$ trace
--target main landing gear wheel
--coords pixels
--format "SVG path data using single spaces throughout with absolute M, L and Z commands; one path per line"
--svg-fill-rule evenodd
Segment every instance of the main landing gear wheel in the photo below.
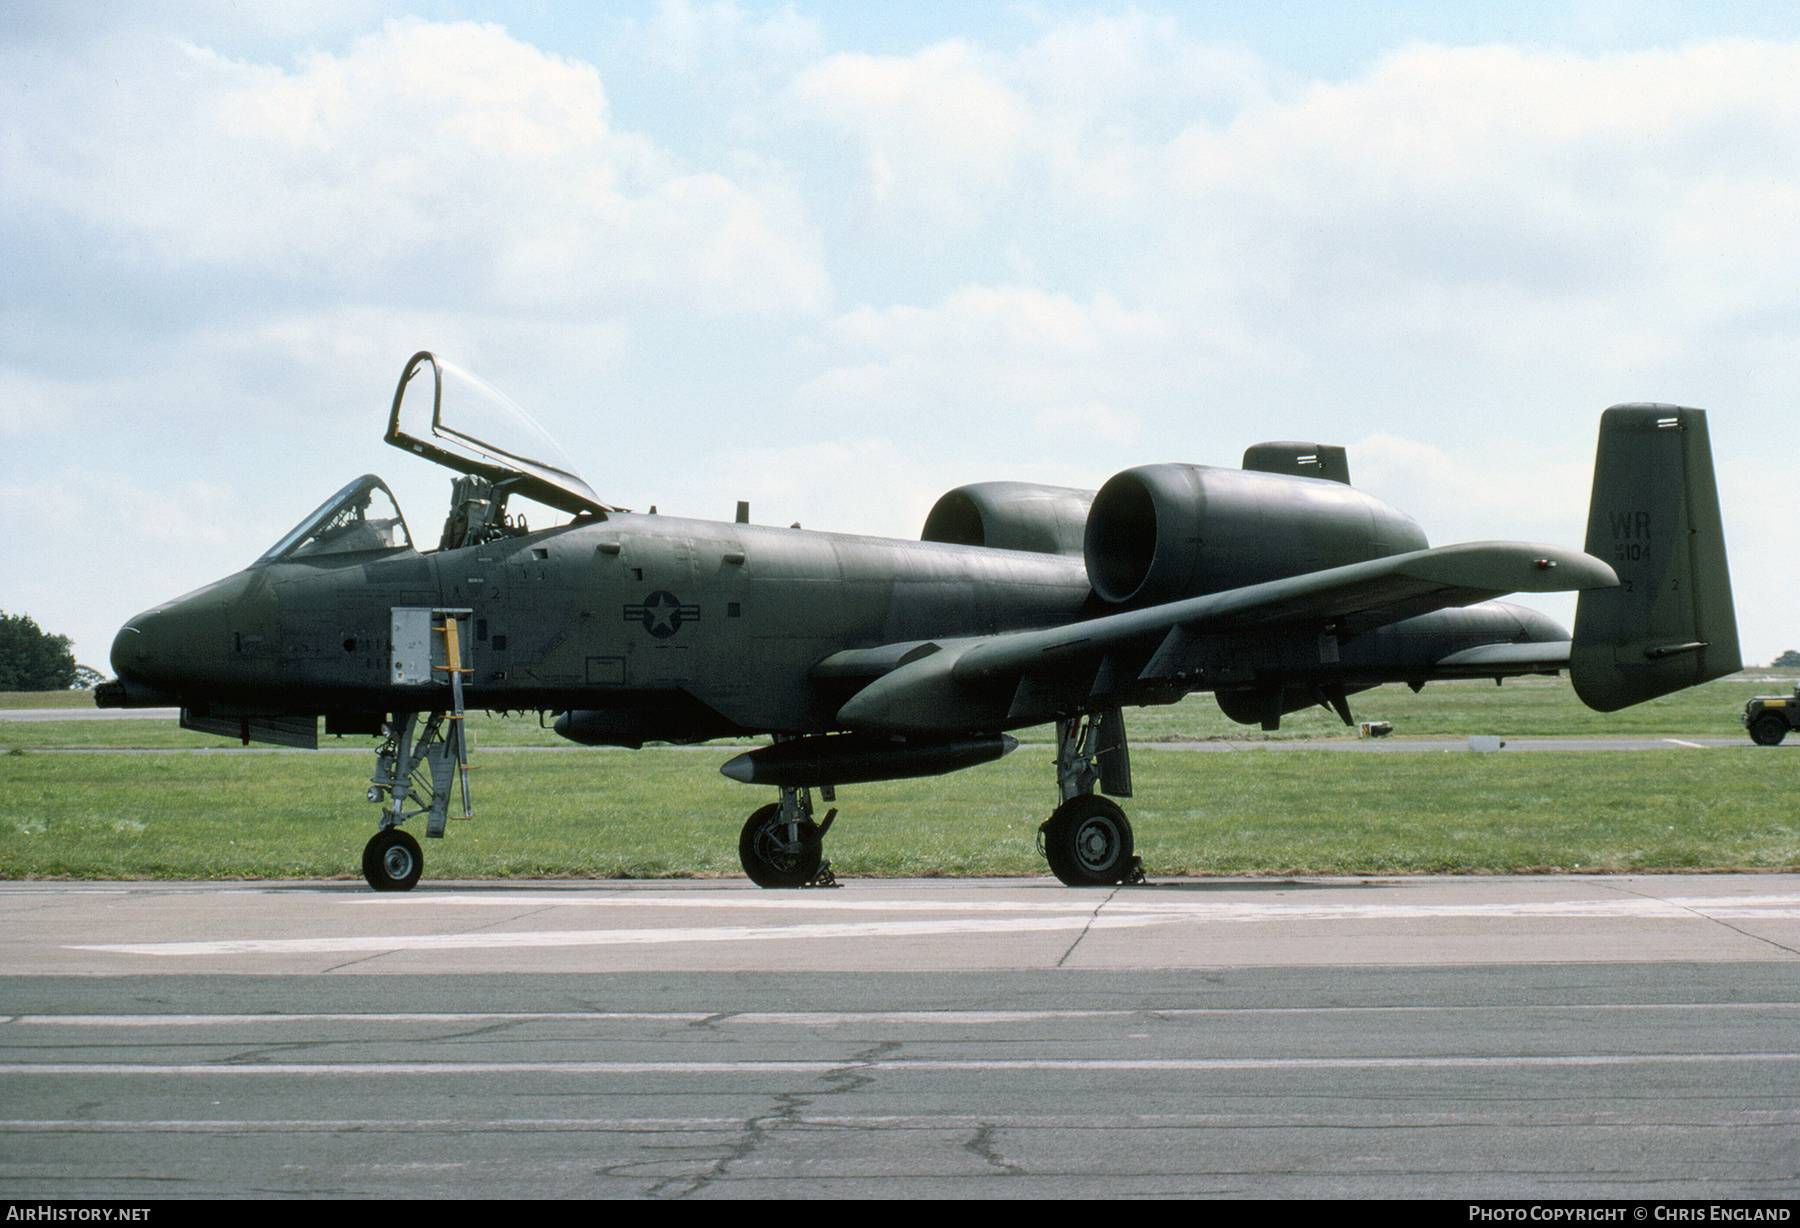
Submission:
M 1082 794 L 1062 803 L 1040 828 L 1044 852 L 1055 876 L 1067 886 L 1115 885 L 1126 880 L 1137 869 L 1131 826 L 1120 806 L 1098 794 Z
M 416 885 L 422 873 L 423 857 L 419 844 L 410 834 L 391 826 L 380 831 L 366 844 L 363 855 L 363 872 L 368 883 L 375 891 L 408 891 Z
M 822 839 L 819 827 L 807 818 L 792 826 L 782 821 L 780 804 L 768 804 L 752 813 L 742 829 L 739 846 L 740 861 L 745 872 L 752 881 L 763 888 L 800 888 L 818 877 L 822 860 Z
M 1785 717 L 1774 713 L 1764 713 L 1752 722 L 1749 732 L 1754 744 L 1765 746 L 1778 745 L 1783 741 L 1788 730 L 1788 724 Z

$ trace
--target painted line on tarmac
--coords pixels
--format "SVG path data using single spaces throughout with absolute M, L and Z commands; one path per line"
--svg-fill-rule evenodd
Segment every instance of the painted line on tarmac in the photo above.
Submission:
M 1592 1128 L 1592 1113 L 1555 1113 L 1535 1109 L 1529 1112 L 1395 1112 L 1298 1114 L 1225 1112 L 1180 1114 L 950 1114 L 935 1116 L 888 1114 L 783 1114 L 783 1127 L 882 1130 L 964 1131 L 977 1129 L 1146 1131 L 1151 1130 L 1231 1130 L 1285 1128 L 1411 1129 L 1514 1126 Z M 470 1136 L 503 1133 L 742 1133 L 751 1122 L 744 1117 L 627 1118 L 613 1117 L 566 1118 L 406 1119 L 355 1118 L 343 1119 L 0 1119 L 0 1134 L 203 1134 L 374 1133 Z M 1689 1131 L 1698 1128 L 1779 1128 L 1800 1125 L 1800 1113 L 1778 1110 L 1744 1112 L 1685 1106 L 1676 1114 L 1660 1114 L 1653 1108 L 1641 1108 L 1631 1114 L 1609 1111 L 1606 1124 L 1619 1129 Z
M 1156 924 L 1160 918 L 1141 916 L 1114 918 L 1073 916 L 990 919 L 947 919 L 932 921 L 853 922 L 761 927 L 738 926 L 617 930 L 580 930 L 397 935 L 113 944 L 70 944 L 67 949 L 155 956 L 239 954 L 332 953 L 521 948 L 542 948 L 768 940 L 799 941 L 1133 928 Z
M 1165 1073 L 1255 1071 L 1585 1068 L 1718 1065 L 1800 1065 L 1800 1052 L 1725 1052 L 1660 1054 L 1460 1055 L 1401 1057 L 1194 1058 L 1190 1059 L 954 1059 L 670 1061 L 375 1062 L 263 1063 L 0 1063 L 0 1076 L 55 1077 L 88 1076 L 177 1078 L 215 1076 L 337 1076 L 342 1077 L 548 1074 L 553 1075 L 712 1075 L 753 1073 L 826 1074 L 846 1071 L 892 1073 L 1117 1072 Z
M 329 1012 L 293 1013 L 60 1015 L 28 1014 L 0 1017 L 0 1025 L 27 1027 L 113 1028 L 243 1026 L 283 1026 L 358 1023 L 468 1026 L 497 1023 L 558 1023 L 577 1022 L 772 1026 L 779 1028 L 861 1025 L 1010 1026 L 1021 1023 L 1122 1019 L 1155 1022 L 1210 1017 L 1241 1019 L 1256 1016 L 1295 1016 L 1497 1014 L 1513 1016 L 1524 1010 L 1554 1013 L 1643 1012 L 1734 1013 L 1800 1010 L 1800 1001 L 1760 1001 L 1756 1002 L 1566 1003 L 1510 1002 L 1502 1006 L 1455 1005 L 978 1010 L 734 1012 L 729 1010 L 648 1012 L 565 1011 L 553 1012 Z
M 508 895 L 353 895 L 338 902 L 346 906 L 419 910 L 436 906 L 529 907 L 539 913 L 547 907 L 726 909 L 742 911 L 992 913 L 1091 916 L 1139 915 L 1168 919 L 1187 917 L 1202 920 L 1359 919 L 1542 916 L 1642 918 L 1702 914 L 1709 916 L 1800 916 L 1800 894 L 1687 897 L 1621 895 L 1586 899 L 1466 904 L 1437 903 L 1329 904 L 1268 900 L 1234 901 L 1152 898 L 1127 891 L 1107 897 L 1074 896 L 1034 901 L 919 899 L 887 899 L 821 894 L 733 893 L 727 896 L 622 894 L 546 900 L 543 895 L 524 892 Z
M 1783 920 L 1800 919 L 1800 896 L 1621 898 L 1486 904 L 1336 904 L 1200 901 L 1119 901 L 1031 907 L 1009 906 L 979 908 L 953 903 L 850 901 L 761 901 L 751 896 L 732 901 L 730 907 L 799 908 L 823 912 L 848 911 L 1027 912 L 1025 916 L 941 916 L 926 920 L 896 919 L 769 925 L 544 930 L 221 939 L 200 941 L 68 944 L 65 949 L 161 957 L 251 954 L 308 954 L 651 945 L 775 940 L 792 942 L 1116 930 L 1185 923 L 1380 922 L 1450 919 L 1515 920 L 1573 919 Z M 638 897 L 617 903 L 696 907 L 694 897 Z M 441 901 L 423 896 L 411 909 L 431 908 Z

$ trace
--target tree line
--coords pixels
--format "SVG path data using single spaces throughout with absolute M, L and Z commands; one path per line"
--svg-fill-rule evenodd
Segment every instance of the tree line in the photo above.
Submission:
M 76 664 L 69 637 L 44 632 L 29 615 L 10 615 L 0 610 L 0 691 L 47 691 L 66 690 L 88 682 L 84 675 L 97 677 L 94 672 Z

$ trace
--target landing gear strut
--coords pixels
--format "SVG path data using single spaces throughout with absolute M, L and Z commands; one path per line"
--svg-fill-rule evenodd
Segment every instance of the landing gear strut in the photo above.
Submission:
M 376 752 L 376 770 L 366 795 L 369 801 L 382 806 L 381 828 L 365 847 L 362 864 L 366 881 L 377 891 L 407 891 L 419 881 L 424 859 L 417 841 L 398 827 L 408 819 L 426 815 L 426 837 L 442 837 L 446 828 L 453 785 L 460 779 L 463 819 L 472 817 L 467 774 L 468 766 L 462 721 L 456 713 L 395 713 L 386 742 Z
M 810 789 L 789 786 L 781 789 L 781 801 L 763 806 L 751 814 L 741 832 L 739 845 L 740 863 L 749 878 L 763 888 L 793 888 L 837 885 L 822 854 L 822 840 L 838 811 L 830 809 L 822 823 L 813 823 Z M 827 801 L 831 800 L 829 788 L 822 790 Z
M 366 794 L 368 801 L 383 807 L 380 829 L 364 848 L 363 869 L 366 881 L 377 891 L 408 891 L 419 881 L 424 859 L 416 839 L 398 829 L 407 819 L 427 815 L 426 837 L 439 838 L 445 834 L 452 784 L 460 784 L 462 820 L 473 818 L 469 780 L 469 742 L 464 720 L 463 674 L 468 673 L 461 648 L 472 611 L 465 609 L 394 609 L 395 641 L 412 632 L 428 642 L 429 655 L 413 661 L 395 654 L 395 674 L 409 682 L 422 682 L 443 674 L 450 685 L 450 709 L 429 712 L 395 712 L 387 726 L 387 738 L 376 753 L 376 769 Z
M 1062 802 L 1039 830 L 1041 848 L 1055 876 L 1070 887 L 1143 882 L 1141 860 L 1135 856 L 1132 828 L 1122 809 L 1108 798 L 1095 794 L 1095 785 L 1112 796 L 1131 797 L 1129 757 L 1121 711 L 1114 708 L 1057 721 L 1057 773 Z

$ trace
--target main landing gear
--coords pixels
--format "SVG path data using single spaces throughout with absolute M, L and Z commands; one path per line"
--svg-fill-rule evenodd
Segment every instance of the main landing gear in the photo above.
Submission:
M 376 753 L 376 769 L 366 796 L 370 802 L 383 806 L 380 829 L 365 846 L 362 863 L 365 879 L 375 891 L 407 891 L 417 884 L 423 868 L 423 855 L 417 840 L 399 828 L 405 820 L 425 815 L 427 838 L 442 837 L 446 828 L 453 783 L 461 782 L 462 818 L 472 818 L 468 779 L 469 763 L 461 713 L 438 712 L 428 713 L 395 713 L 387 739 Z
M 823 838 L 837 815 L 836 808 L 829 810 L 821 823 L 814 823 L 810 788 L 782 786 L 780 802 L 763 806 L 750 815 L 742 830 L 739 843 L 740 862 L 749 879 L 764 888 L 828 887 L 837 885 L 823 856 Z M 828 802 L 834 800 L 832 786 L 821 786 L 821 798 Z
M 1135 854 L 1132 827 L 1120 806 L 1105 795 L 1130 798 L 1132 791 L 1128 749 L 1121 710 L 1112 707 L 1057 722 L 1057 774 L 1061 803 L 1039 829 L 1039 847 L 1057 878 L 1069 886 L 1107 886 L 1144 881 L 1141 861 Z M 810 788 L 788 785 L 780 788 L 781 800 L 752 812 L 741 831 L 739 846 L 740 863 L 749 878 L 766 889 L 837 885 L 822 854 L 823 839 L 838 811 L 830 809 L 822 822 L 814 823 Z M 833 785 L 820 785 L 819 794 L 826 803 L 835 801 Z M 748 782 L 752 771 L 725 773 Z
M 1144 881 L 1140 858 L 1135 856 L 1132 828 L 1122 809 L 1113 801 L 1094 792 L 1097 784 L 1104 793 L 1120 797 L 1131 797 L 1129 756 L 1121 710 L 1112 708 L 1057 721 L 1057 775 L 1062 802 L 1039 830 L 1040 848 L 1057 878 L 1069 886 L 1103 886 Z

